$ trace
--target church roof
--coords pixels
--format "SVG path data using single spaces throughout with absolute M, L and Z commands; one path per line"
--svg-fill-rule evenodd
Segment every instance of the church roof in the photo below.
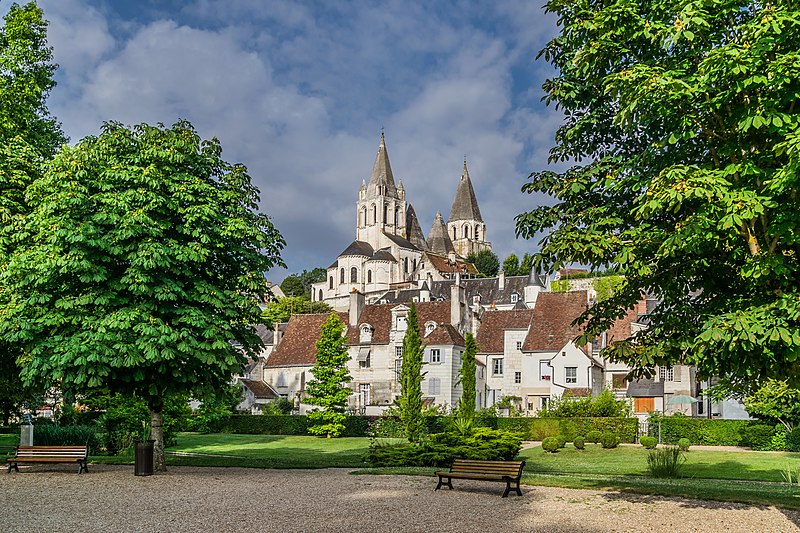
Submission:
M 397 262 L 396 258 L 388 251 L 389 250 L 385 248 L 377 251 L 372 256 L 369 261 L 380 261 Z
M 460 220 L 475 220 L 483 222 L 474 190 L 468 173 L 467 164 L 465 159 L 462 173 L 448 220 L 450 222 Z
M 384 232 L 383 234 L 390 240 L 397 245 L 402 248 L 413 250 L 417 250 L 416 246 L 408 240 L 400 236 Z
M 409 202 L 406 212 L 406 228 L 409 239 L 410 242 L 419 249 L 426 251 L 430 249 L 426 241 L 413 206 Z
M 427 239 L 427 242 L 431 251 L 443 255 L 447 255 L 451 252 L 455 251 L 453 244 L 447 232 L 447 228 L 445 224 L 440 211 L 437 211 L 433 225 Z
M 367 197 L 371 198 L 378 195 L 378 186 L 384 186 L 386 196 L 397 197 L 397 192 L 393 175 L 388 156 L 385 143 L 384 134 L 381 132 L 381 137 L 380 144 L 367 189 Z
M 374 251 L 372 247 L 369 243 L 361 241 L 353 241 L 344 251 L 339 254 L 339 257 L 346 256 L 362 256 L 369 257 L 373 256 Z

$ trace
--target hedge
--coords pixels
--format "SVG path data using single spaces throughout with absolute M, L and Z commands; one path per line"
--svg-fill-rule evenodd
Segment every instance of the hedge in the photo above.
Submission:
M 292 435 L 306 435 L 309 424 L 307 417 L 302 415 L 259 415 L 235 414 L 220 422 L 219 432 L 226 433 L 249 434 Z M 362 437 L 367 436 L 370 422 L 378 417 L 349 416 L 345 424 L 346 428 L 342 436 L 349 437 Z
M 695 418 L 677 415 L 669 416 L 651 415 L 648 424 L 648 435 L 659 438 L 659 422 L 660 424 L 660 442 L 667 444 L 676 444 L 682 438 L 687 438 L 694 445 L 727 446 L 747 445 L 744 438 L 746 428 L 753 423 L 747 420 L 734 420 Z
M 496 428 L 520 433 L 525 440 L 541 441 L 548 437 L 563 435 L 571 441 L 577 436 L 587 436 L 591 431 L 610 432 L 617 434 L 624 443 L 635 443 L 638 430 L 638 418 L 623 418 L 579 417 L 566 419 L 562 418 L 531 418 L 517 417 L 515 418 L 496 418 Z

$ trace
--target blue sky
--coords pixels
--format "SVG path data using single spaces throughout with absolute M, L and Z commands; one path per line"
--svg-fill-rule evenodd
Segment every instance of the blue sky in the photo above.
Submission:
M 515 240 L 513 217 L 542 201 L 519 192 L 530 171 L 544 168 L 561 115 L 541 103 L 541 84 L 553 71 L 535 55 L 556 32 L 555 18 L 544 13 L 540 3 L 517 0 L 479 1 L 294 2 L 250 0 L 127 0 L 39 0 L 50 25 L 48 38 L 60 67 L 48 105 L 73 142 L 98 132 L 103 121 L 166 123 L 188 118 L 204 137 L 219 137 L 225 160 L 244 163 L 262 194 L 261 206 L 289 242 L 283 255 L 290 273 L 327 265 L 355 238 L 356 196 L 362 179 L 368 179 L 383 127 L 395 178 L 402 180 L 427 235 L 437 209 L 448 216 L 465 154 L 493 249 L 501 257 L 535 250 L 536 242 Z M 288 271 L 275 270 L 269 277 L 279 282 Z M 9 0 L 0 0 L 0 11 L 8 10 Z

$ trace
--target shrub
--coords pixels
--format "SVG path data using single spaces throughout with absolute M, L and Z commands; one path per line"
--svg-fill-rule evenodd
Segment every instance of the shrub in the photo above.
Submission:
M 685 457 L 679 448 L 674 446 L 667 446 L 660 449 L 650 451 L 648 457 L 648 470 L 653 477 L 660 478 L 675 478 L 679 476 L 682 465 L 685 461 Z
M 593 430 L 588 432 L 587 437 L 587 441 L 595 444 L 599 443 L 602 436 L 602 432 L 595 430 Z
M 800 426 L 795 426 L 791 432 L 787 434 L 786 441 L 786 447 L 787 451 L 796 452 L 800 452 Z
M 787 434 L 784 427 L 780 426 L 776 431 L 771 440 L 769 449 L 773 451 L 785 451 L 787 448 Z
M 611 390 L 606 390 L 596 397 L 589 396 L 581 397 L 574 397 L 566 393 L 559 398 L 553 399 L 546 408 L 540 410 L 537 416 L 541 418 L 567 418 L 590 417 L 608 417 L 621 418 L 630 416 L 630 406 L 626 400 L 617 400 Z
M 640 438 L 640 444 L 647 449 L 655 449 L 657 446 L 657 439 L 654 437 L 644 436 Z
M 620 441 L 619 436 L 614 433 L 610 432 L 604 432 L 601 437 L 600 442 L 603 448 L 610 449 L 615 448 L 619 445 Z
M 744 433 L 750 422 L 746 420 L 729 420 L 698 418 L 694 418 L 681 414 L 667 416 L 652 414 L 649 418 L 649 430 L 650 436 L 659 436 L 659 427 L 660 431 L 661 442 L 675 445 L 680 438 L 689 438 L 692 444 L 699 445 L 726 446 L 736 446 L 743 443 Z
M 555 437 L 558 439 L 559 444 L 559 448 L 565 448 L 567 443 L 569 440 L 566 435 L 561 434 Z
M 691 445 L 691 441 L 687 438 L 681 438 L 680 440 L 679 438 L 677 445 L 680 451 L 685 452 L 689 451 L 690 445 Z
M 560 446 L 561 448 L 559 439 L 556 437 L 546 437 L 542 442 L 542 448 L 546 451 L 551 453 L 555 453 L 559 450 Z
M 570 440 L 577 435 L 586 435 L 592 431 L 611 431 L 619 435 L 623 442 L 635 442 L 639 419 L 631 418 L 595 417 L 591 418 L 584 417 L 568 418 L 533 418 L 520 417 L 516 418 L 496 418 L 491 421 L 496 429 L 503 429 L 522 433 L 525 440 L 540 441 L 547 437 L 563 434 Z M 476 419 L 476 425 L 489 425 L 483 423 Z
M 581 436 L 576 436 L 573 440 L 573 444 L 575 448 L 579 450 L 583 450 L 585 447 L 585 442 L 583 437 Z
M 742 444 L 748 445 L 754 450 L 769 450 L 772 443 L 772 438 L 775 433 L 774 427 L 766 424 L 753 424 L 746 427 L 743 434 Z
M 96 435 L 94 428 L 87 426 L 70 425 L 62 426 L 48 424 L 46 425 L 35 425 L 33 436 L 35 445 L 40 446 L 88 446 L 92 450 L 97 450 L 99 446 L 99 441 Z

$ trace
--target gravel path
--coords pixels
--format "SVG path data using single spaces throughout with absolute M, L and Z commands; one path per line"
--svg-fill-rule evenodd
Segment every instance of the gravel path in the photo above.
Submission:
M 74 468 L 63 465 L 21 466 L 21 473 L 0 474 L 0 500 L 4 514 L 0 522 L 1 532 L 107 532 L 138 531 L 181 532 L 208 531 L 216 533 L 239 532 L 349 532 L 358 531 L 381 532 L 558 532 L 581 533 L 657 531 L 662 532 L 800 532 L 800 512 L 784 511 L 775 508 L 584 490 L 523 486 L 523 497 L 500 498 L 502 484 L 454 480 L 455 490 L 434 492 L 435 479 L 425 477 L 349 475 L 349 470 L 268 470 L 233 468 L 171 467 L 169 473 L 148 477 L 135 477 L 131 466 L 90 465 L 90 474 L 77 475 Z

